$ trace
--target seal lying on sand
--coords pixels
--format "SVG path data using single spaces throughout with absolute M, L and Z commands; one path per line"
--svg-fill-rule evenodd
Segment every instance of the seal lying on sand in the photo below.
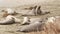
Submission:
M 31 11 L 26 12 L 26 11 L 21 15 L 23 16 L 35 16 L 36 11 L 36 7 L 38 6 L 34 6 Z
M 0 25 L 3 25 L 15 23 L 15 21 L 13 17 L 9 17 L 7 16 L 5 20 L 0 21 Z
M 16 14 L 16 11 L 12 10 L 11 8 L 7 8 L 6 10 L 8 14 L 12 15 Z
M 28 17 L 24 17 L 22 24 L 22 25 L 29 24 L 30 24 L 30 18 Z
M 19 14 L 17 12 L 10 8 L 5 9 L 7 10 L 1 10 L 5 13 L 3 13 L 3 17 L 5 17 L 9 15 L 14 15 Z
M 41 10 L 41 6 L 37 6 L 36 9 L 36 15 L 44 15 L 49 13 L 51 12 L 43 11 Z
M 40 15 L 44 15 L 49 13 L 51 12 L 43 11 L 41 10 L 41 6 L 37 6 L 37 5 L 33 7 L 32 7 L 31 11 L 25 12 L 24 12 L 22 16 L 28 15 L 26 16 L 33 16 L 31 15 L 35 16 Z
M 23 25 L 35 23 L 37 21 L 42 21 L 43 20 L 44 22 L 44 19 L 40 18 L 36 18 L 24 17 L 22 24 Z
M 11 15 L 6 16 L 9 17 L 7 18 L 13 17 L 16 23 L 18 22 L 19 24 L 21 20 Z
M 59 34 L 60 32 L 60 16 L 52 16 L 54 17 L 49 17 L 46 23 L 45 24 L 43 32 L 44 31 L 43 34 L 45 31 L 47 33 L 45 34 L 55 34 Z
M 8 15 L 6 18 L 6 19 L 0 21 L 0 24 L 3 25 L 10 24 L 18 22 L 20 22 L 20 20 L 15 17 L 11 15 Z
M 41 27 L 43 26 L 43 22 L 41 21 L 36 21 L 36 22 L 29 25 L 23 27 L 19 30 L 17 31 L 20 32 L 27 32 L 38 31 L 42 30 Z

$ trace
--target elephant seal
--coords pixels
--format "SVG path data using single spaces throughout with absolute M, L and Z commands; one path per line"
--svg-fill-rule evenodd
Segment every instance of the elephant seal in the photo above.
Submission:
M 19 24 L 21 20 L 15 17 L 16 16 L 9 15 L 5 18 L 9 18 L 8 19 L 12 17 L 13 17 L 15 22 L 17 23 L 18 22 Z
M 28 17 L 24 17 L 22 24 L 22 25 L 29 24 L 30 24 L 30 18 Z
M 37 5 L 33 7 L 32 7 L 31 11 L 25 12 L 24 12 L 22 16 L 27 16 L 25 15 L 29 16 L 33 16 L 31 15 L 35 16 L 40 15 L 44 15 L 50 13 L 50 12 L 45 11 L 41 10 L 41 6 L 37 6 Z
M 0 25 L 3 25 L 15 23 L 15 19 L 12 17 L 7 16 L 6 19 L 0 21 Z
M 37 31 L 41 31 L 43 29 L 41 27 L 43 26 L 43 22 L 41 21 L 36 21 L 35 23 L 25 26 L 24 26 L 20 29 L 16 31 L 21 32 L 28 32 Z
M 42 14 L 41 7 L 42 6 L 37 6 L 36 9 L 36 15 L 41 15 Z
M 50 12 L 45 11 L 41 10 L 41 6 L 37 6 L 36 11 L 36 15 L 44 15 L 50 13 Z
M 48 18 L 47 19 L 47 23 L 52 22 L 50 23 L 55 23 L 53 22 L 57 19 L 54 17 L 50 17 Z
M 40 21 L 44 20 L 42 21 L 46 20 L 42 18 L 36 18 L 24 17 L 22 24 L 22 25 L 26 25 L 29 24 L 27 25 L 35 23 L 36 21 Z
M 10 8 L 5 9 L 7 10 L 1 10 L 5 13 L 3 13 L 3 17 L 5 17 L 9 15 L 14 15 L 19 14 L 17 12 Z
M 32 8 L 33 9 L 27 12 L 25 12 L 21 15 L 24 16 L 35 16 L 36 14 L 36 7 L 38 6 L 35 6 Z
M 4 25 L 5 23 L 5 25 L 8 24 L 16 23 L 20 23 L 20 19 L 17 18 L 11 15 L 8 15 L 5 19 L 0 21 L 0 24 Z
M 6 10 L 8 14 L 13 15 L 16 13 L 15 11 L 10 8 L 7 8 Z

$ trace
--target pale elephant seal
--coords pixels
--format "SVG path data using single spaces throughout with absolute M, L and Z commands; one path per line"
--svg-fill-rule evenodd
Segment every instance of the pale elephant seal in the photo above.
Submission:
M 20 30 L 19 28 L 18 32 L 27 32 L 38 31 L 42 30 L 42 28 L 41 28 L 43 25 L 42 21 L 38 21 L 34 23 L 26 26 L 23 26 Z
M 29 24 L 30 22 L 30 18 L 28 17 L 24 17 L 23 20 L 22 25 Z
M 36 14 L 36 7 L 38 6 L 35 6 L 32 8 L 33 9 L 27 12 L 25 12 L 21 15 L 24 16 L 35 16 Z
M 8 17 L 8 19 L 12 17 L 14 18 L 15 22 L 19 22 L 22 21 L 14 16 L 10 15 L 9 15 L 5 18 L 7 19 Z
M 10 24 L 19 22 L 20 24 L 20 19 L 17 18 L 11 15 L 8 15 L 5 19 L 0 21 L 0 24 L 4 24 L 2 25 L 6 24 Z
M 41 15 L 42 14 L 41 7 L 42 6 L 37 6 L 36 9 L 36 15 Z
M 9 15 L 14 15 L 18 14 L 16 11 L 10 8 L 6 8 L 6 10 L 1 10 L 5 13 L 3 13 L 3 17 L 5 17 Z
M 53 22 L 57 19 L 54 17 L 50 17 L 47 19 L 47 23 L 52 22 L 50 23 L 55 23 Z
M 13 15 L 16 13 L 13 9 L 9 8 L 6 9 L 6 10 L 8 14 Z
M 41 10 L 41 6 L 37 6 L 36 11 L 36 15 L 44 15 L 50 13 L 50 12 L 45 11 Z
M 0 20 L 0 25 L 3 25 L 15 23 L 15 19 L 12 17 L 6 17 L 6 19 L 1 21 Z
M 36 18 L 24 17 L 22 24 L 23 25 L 27 25 L 35 23 L 37 20 L 37 22 L 41 21 L 45 21 L 44 20 L 43 18 Z

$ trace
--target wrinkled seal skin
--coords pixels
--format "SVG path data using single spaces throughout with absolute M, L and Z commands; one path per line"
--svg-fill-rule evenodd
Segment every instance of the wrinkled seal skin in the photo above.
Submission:
M 15 23 L 15 18 L 13 16 L 9 15 L 5 18 L 5 19 L 0 21 L 0 25 L 4 25 L 11 24 Z
M 25 26 L 18 30 L 18 32 L 28 32 L 37 31 L 41 31 L 43 29 L 41 28 L 43 25 L 42 21 L 38 21 L 40 22 L 34 22 L 36 23 Z
M 6 20 L 0 21 L 0 25 L 6 25 L 15 23 L 14 18 L 10 19 L 8 19 Z

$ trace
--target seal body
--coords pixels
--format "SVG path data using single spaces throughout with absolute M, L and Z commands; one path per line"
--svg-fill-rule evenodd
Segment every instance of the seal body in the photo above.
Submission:
M 38 31 L 43 30 L 41 28 L 43 24 L 41 24 L 43 23 L 39 21 L 38 23 L 38 21 L 34 23 L 23 27 L 17 31 L 23 32 L 27 32 Z
M 11 15 L 8 15 L 5 19 L 0 21 L 0 24 L 4 25 L 5 24 L 10 24 L 19 22 L 20 24 L 20 19 L 17 18 Z
M 6 8 L 8 9 L 6 10 L 8 14 L 12 15 L 16 12 L 10 8 Z
M 27 24 L 31 23 L 30 22 L 30 18 L 28 17 L 24 17 L 22 24 L 22 25 Z
M 13 17 L 9 16 L 7 16 L 6 19 L 0 21 L 0 24 L 3 25 L 15 23 L 15 19 Z
M 10 15 L 9 14 L 6 18 L 10 19 L 8 18 L 14 18 L 14 20 L 16 23 L 22 21 L 14 16 Z

